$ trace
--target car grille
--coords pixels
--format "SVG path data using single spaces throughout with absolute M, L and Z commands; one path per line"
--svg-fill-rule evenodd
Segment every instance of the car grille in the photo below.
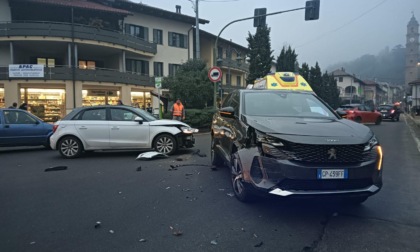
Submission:
M 372 151 L 364 152 L 364 145 L 320 145 L 300 144 L 288 142 L 285 149 L 279 149 L 277 150 L 283 154 L 283 156 L 287 156 L 289 160 L 306 162 L 319 163 L 356 163 L 363 162 L 376 159 L 376 151 Z M 278 154 L 277 157 L 282 155 Z
M 283 190 L 315 190 L 313 191 L 320 190 L 344 190 L 359 189 L 368 187 L 372 185 L 373 183 L 371 179 L 360 179 L 338 180 L 298 180 L 286 179 L 278 184 L 278 187 Z

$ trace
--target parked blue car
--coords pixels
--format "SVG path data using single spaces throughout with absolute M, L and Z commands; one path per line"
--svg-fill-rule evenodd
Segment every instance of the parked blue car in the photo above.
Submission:
M 49 124 L 43 121 L 39 118 L 31 114 L 26 111 L 18 109 L 11 108 L 9 109 L 0 109 L 0 147 L 11 146 L 34 146 L 43 145 L 47 148 L 50 148 L 49 143 L 49 139 L 52 134 L 53 126 L 52 124 Z

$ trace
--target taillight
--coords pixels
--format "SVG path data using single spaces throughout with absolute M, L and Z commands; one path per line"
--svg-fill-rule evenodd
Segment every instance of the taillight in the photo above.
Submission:
M 59 125 L 53 125 L 53 133 L 56 131 Z
M 348 109 L 347 113 L 351 114 L 355 112 L 353 110 L 349 110 Z

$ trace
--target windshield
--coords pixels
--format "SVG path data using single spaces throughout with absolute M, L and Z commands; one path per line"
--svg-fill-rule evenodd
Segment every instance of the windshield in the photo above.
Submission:
M 254 116 L 263 116 L 276 117 L 281 116 L 300 117 L 323 118 L 337 118 L 335 114 L 316 97 L 311 93 L 283 92 L 246 92 L 244 99 L 244 114 Z
M 154 116 L 147 112 L 139 108 L 133 108 L 136 112 L 138 114 L 144 119 L 147 121 L 153 121 L 157 120 Z

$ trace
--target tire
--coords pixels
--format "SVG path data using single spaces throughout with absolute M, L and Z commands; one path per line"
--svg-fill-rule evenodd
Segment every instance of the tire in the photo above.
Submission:
M 242 170 L 240 163 L 237 156 L 237 153 L 233 153 L 235 154 L 232 154 L 231 163 L 231 174 L 232 188 L 235 196 L 239 201 L 244 202 L 251 202 L 255 201 L 256 197 L 255 196 L 252 192 L 250 187 L 251 185 L 250 184 L 243 181 Z
M 397 116 L 396 121 L 399 122 L 399 116 Z
M 361 117 L 356 117 L 355 120 L 355 122 L 359 123 L 363 122 L 362 121 Z
M 177 143 L 175 139 L 172 135 L 166 134 L 161 134 L 156 137 L 153 143 L 153 148 L 158 152 L 168 155 L 170 155 L 176 152 L 177 150 Z
M 391 121 L 394 122 L 395 121 L 395 117 L 391 117 Z
M 224 161 L 220 154 L 215 151 L 215 142 L 213 137 L 212 135 L 211 144 L 211 161 L 212 165 L 219 167 L 224 165 Z
M 380 125 L 382 121 L 382 117 L 380 116 L 376 119 L 375 123 L 376 125 Z
M 68 136 L 63 138 L 59 141 L 59 142 L 57 147 L 61 155 L 65 158 L 66 158 L 70 159 L 79 157 L 82 154 L 83 150 L 83 146 L 81 142 L 78 138 L 72 136 Z

